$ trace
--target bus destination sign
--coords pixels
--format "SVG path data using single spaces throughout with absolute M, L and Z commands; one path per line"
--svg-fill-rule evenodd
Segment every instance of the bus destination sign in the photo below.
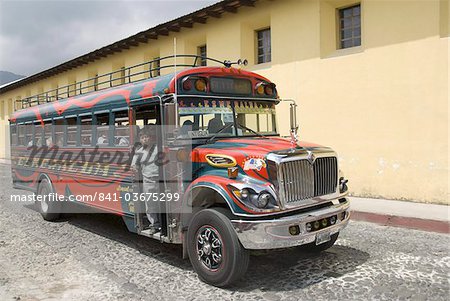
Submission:
M 251 81 L 247 80 L 248 79 L 231 78 L 215 77 L 211 77 L 210 80 L 210 91 L 214 93 L 226 94 L 230 94 L 249 95 L 252 93 L 252 88 Z

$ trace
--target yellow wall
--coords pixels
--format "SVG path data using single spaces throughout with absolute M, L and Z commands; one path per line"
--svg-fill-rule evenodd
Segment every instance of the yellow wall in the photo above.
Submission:
M 155 57 L 171 55 L 173 51 L 173 37 L 177 38 L 177 53 L 196 54 L 198 46 L 206 44 L 208 56 L 223 59 L 247 58 L 250 64 L 246 69 L 261 73 L 275 82 L 282 97 L 296 99 L 299 105 L 300 136 L 302 140 L 311 141 L 333 147 L 340 156 L 340 164 L 350 182 L 353 195 L 413 200 L 425 202 L 449 203 L 448 146 L 448 64 L 449 54 L 448 50 L 449 6 L 447 0 L 408 1 L 362 0 L 362 46 L 343 50 L 336 50 L 336 9 L 359 1 L 337 0 L 287 0 L 269 1 L 261 0 L 253 7 L 242 7 L 237 14 L 227 13 L 218 19 L 209 18 L 207 24 L 195 24 L 192 29 L 184 28 L 180 31 L 139 46 L 31 85 L 0 95 L 0 102 L 6 102 L 4 111 L 8 111 L 11 101 L 23 96 L 70 83 L 70 79 L 82 80 L 94 71 L 99 74 L 109 72 L 121 65 L 130 66 Z M 255 66 L 255 30 L 271 27 L 272 47 L 272 62 Z M 289 121 L 280 117 L 278 121 L 283 136 L 288 134 Z M 280 104 L 278 111 L 279 116 L 288 116 L 288 104 Z M 8 155 L 6 144 L 0 151 L 0 157 Z M 0 141 L 4 141 L 5 131 L 4 125 L 0 133 Z

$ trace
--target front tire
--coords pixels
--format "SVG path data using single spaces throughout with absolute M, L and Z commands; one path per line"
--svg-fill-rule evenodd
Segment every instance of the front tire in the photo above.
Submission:
M 36 199 L 35 204 L 37 208 L 43 219 L 49 221 L 53 221 L 57 220 L 60 216 L 61 210 L 61 206 L 60 201 L 51 200 L 49 196 L 53 191 L 53 187 L 50 181 L 46 179 L 41 180 L 38 187 L 38 193 L 39 197 Z
M 224 287 L 230 285 L 244 275 L 248 267 L 249 257 L 247 250 L 243 248 L 228 218 L 223 214 L 213 209 L 204 209 L 195 214 L 188 229 L 187 238 L 188 254 L 192 265 L 201 280 L 209 284 L 219 287 Z

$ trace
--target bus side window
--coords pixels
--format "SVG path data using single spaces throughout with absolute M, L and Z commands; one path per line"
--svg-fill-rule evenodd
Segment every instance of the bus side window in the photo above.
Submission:
M 81 131 L 81 145 L 84 146 L 91 146 L 92 128 L 92 115 L 88 115 L 90 116 L 84 116 L 80 117 Z
M 67 143 L 66 141 L 67 146 L 76 146 L 77 140 L 77 119 L 76 117 L 66 118 L 67 126 L 67 138 L 66 136 L 67 141 Z
M 54 144 L 52 132 L 52 128 L 53 128 L 52 124 L 52 120 L 46 120 L 48 121 L 44 121 L 44 132 L 45 136 L 44 145 L 46 145 L 48 147 L 52 147 Z
M 22 145 L 21 146 L 25 145 L 25 125 L 23 124 L 19 124 L 18 127 L 18 145 Z
M 96 115 L 97 122 L 96 125 L 96 129 L 97 133 L 96 137 L 97 137 L 96 145 L 106 146 L 109 145 L 108 136 L 109 138 L 109 113 L 103 113 Z
M 35 124 L 34 122 L 34 145 L 38 147 L 44 146 L 43 145 L 42 140 L 43 128 L 40 122 L 36 122 Z
M 16 124 L 11 124 L 10 128 L 11 134 L 11 144 L 13 145 L 17 145 L 18 143 L 17 126 Z
M 31 147 L 33 144 L 33 125 L 32 123 L 29 123 L 25 124 L 25 144 L 27 147 Z
M 128 111 L 123 111 L 119 112 L 115 112 L 114 117 L 114 144 L 117 146 L 129 146 L 130 136 L 129 120 L 128 115 Z
M 58 147 L 62 147 L 63 146 L 64 138 L 64 120 L 62 119 L 58 119 L 56 120 L 55 121 L 55 143 Z

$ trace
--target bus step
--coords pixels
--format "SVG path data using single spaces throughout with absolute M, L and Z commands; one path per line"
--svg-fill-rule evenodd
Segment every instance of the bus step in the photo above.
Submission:
M 159 240 L 162 242 L 170 242 L 167 236 L 163 235 L 162 234 L 161 232 L 157 232 L 152 234 L 152 232 L 150 229 L 141 230 L 139 234 L 144 236 Z

